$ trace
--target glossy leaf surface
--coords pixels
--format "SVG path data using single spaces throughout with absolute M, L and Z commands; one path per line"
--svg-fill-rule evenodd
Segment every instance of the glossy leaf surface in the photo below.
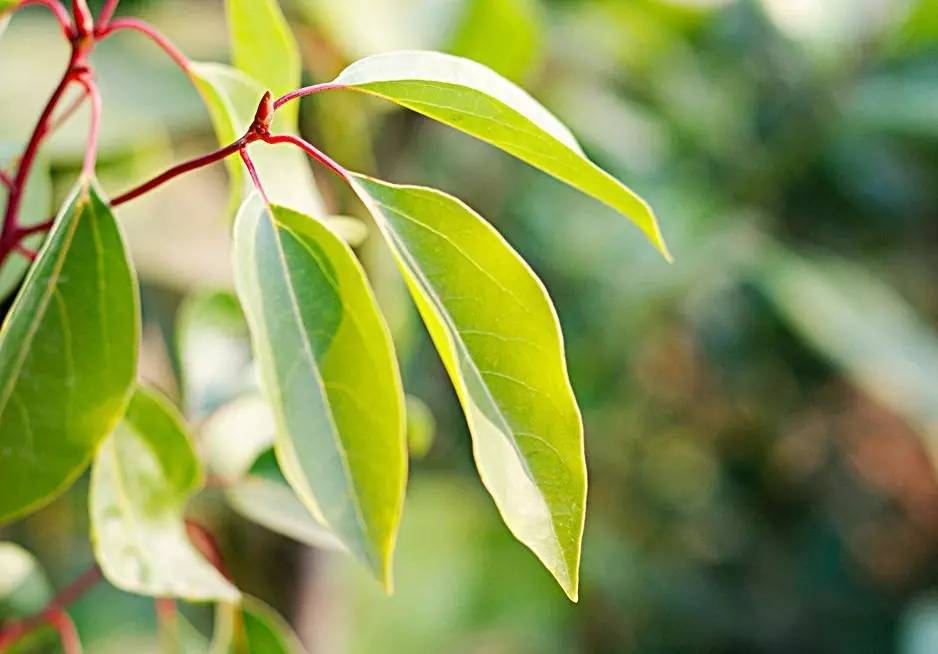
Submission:
M 427 188 L 393 185 L 356 174 L 352 184 L 374 216 L 397 257 L 409 287 L 457 391 L 472 434 L 475 459 L 479 472 L 510 530 L 540 558 L 572 599 L 577 596 L 578 568 L 585 507 L 586 479 L 581 418 L 566 372 L 562 339 L 557 316 L 542 284 L 527 265 L 489 224 L 464 204 L 446 194 Z
M 287 480 L 316 516 L 329 526 L 347 548 L 390 587 L 390 561 L 400 516 L 406 477 L 406 453 L 402 388 L 390 338 L 363 271 L 349 248 L 320 223 L 282 207 L 268 207 L 255 195 L 243 205 L 235 226 L 235 262 L 236 284 L 251 330 L 255 353 L 261 365 L 262 385 L 276 417 L 276 454 Z
M 617 210 L 635 223 L 666 258 L 670 258 L 652 209 L 642 198 L 588 159 L 572 134 L 560 121 L 522 89 L 488 68 L 468 59 L 427 51 L 403 51 L 368 57 L 350 65 L 334 80 L 335 84 L 379 96 L 461 130 L 493 145 L 548 173 Z
M 113 215 L 94 187 L 79 189 L 65 204 L 0 331 L 0 523 L 38 508 L 66 489 L 87 465 L 99 443 L 110 433 L 126 408 L 135 372 L 139 337 L 139 304 L 136 282 L 119 228 Z
M 90 497 L 91 517 L 95 555 L 107 579 L 118 588 L 139 594 L 195 600 L 237 600 L 240 594 L 214 567 L 197 552 L 187 538 L 183 511 L 189 497 L 202 486 L 202 470 L 177 411 L 165 400 L 151 391 L 137 389 L 125 416 L 112 436 L 100 448 L 93 467 Z

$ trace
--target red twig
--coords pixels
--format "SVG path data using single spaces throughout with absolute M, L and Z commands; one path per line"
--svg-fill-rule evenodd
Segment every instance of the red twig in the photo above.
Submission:
M 119 3 L 119 0 L 107 0 L 99 13 L 96 28 L 96 33 L 107 28 L 111 21 Z
M 93 175 L 96 162 L 102 109 L 101 96 L 91 72 L 78 78 L 79 83 L 83 86 L 88 96 L 91 100 L 91 119 L 87 144 L 82 169 L 82 177 L 89 180 Z
M 3 185 L 9 189 L 12 189 L 13 185 L 13 181 L 5 171 L 0 170 L 0 181 Z
M 20 9 L 29 6 L 42 6 L 48 8 L 53 14 L 63 31 L 66 37 L 70 40 L 75 37 L 75 31 L 71 19 L 63 5 L 57 0 L 22 0 L 16 9 Z
M 172 179 L 187 172 L 206 166 L 221 160 L 239 151 L 246 142 L 245 137 L 231 144 L 206 155 L 178 164 L 152 179 L 112 199 L 111 206 L 117 206 L 134 199 Z
M 87 91 L 83 89 L 82 93 L 78 96 L 63 110 L 52 120 L 48 130 L 49 134 L 53 133 L 63 125 L 80 107 L 88 96 Z
M 274 109 L 277 109 L 286 103 L 299 98 L 325 91 L 345 88 L 345 85 L 332 83 L 323 83 L 302 88 L 288 93 L 277 99 L 274 103 Z
M 58 593 L 42 611 L 34 615 L 18 621 L 12 621 L 5 624 L 0 632 L 0 652 L 10 647 L 20 639 L 45 624 L 51 624 L 57 627 L 63 638 L 63 649 L 66 645 L 66 638 L 71 636 L 64 634 L 60 627 L 61 619 L 57 616 L 65 611 L 67 607 L 83 595 L 102 579 L 102 574 L 99 567 L 95 564 L 83 573 L 68 586 Z M 66 650 L 66 652 L 81 650 L 77 650 Z
M 97 30 L 95 37 L 101 41 L 119 30 L 132 30 L 142 33 L 154 42 L 188 75 L 191 70 L 191 64 L 186 56 L 166 37 L 156 29 L 144 21 L 134 18 L 123 18 L 114 20 L 104 27 Z
M 14 250 L 29 260 L 34 261 L 37 255 L 36 251 L 29 248 L 22 244 L 21 241 L 14 246 Z
M 49 623 L 55 628 L 59 635 L 62 648 L 64 654 L 82 654 L 82 648 L 78 633 L 73 621 L 65 611 L 60 609 L 54 611 L 49 617 Z
M 285 143 L 291 144 L 300 148 L 310 156 L 324 166 L 345 180 L 349 180 L 349 175 L 348 171 L 317 148 L 300 137 L 285 134 L 283 135 L 267 135 L 262 137 L 263 141 L 270 144 Z
M 267 205 L 271 203 L 266 193 L 260 180 L 253 162 L 245 146 L 238 151 L 248 171 L 254 185 L 261 195 Z
M 18 239 L 22 239 L 34 234 L 44 232 L 51 228 L 54 222 L 54 218 L 51 218 L 42 222 L 27 226 L 20 226 L 17 230 L 16 234 Z

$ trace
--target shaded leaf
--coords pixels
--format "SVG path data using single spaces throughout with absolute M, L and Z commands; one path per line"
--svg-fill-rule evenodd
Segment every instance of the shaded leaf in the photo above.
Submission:
M 275 425 L 273 416 L 266 402 L 260 396 L 245 396 L 223 407 L 210 417 L 202 431 L 202 443 L 210 470 L 224 481 L 226 498 L 230 506 L 242 516 L 271 530 L 312 546 L 336 549 L 341 547 L 334 535 L 310 513 L 284 480 L 275 462 L 261 470 L 257 459 L 268 459 L 274 444 Z
M 577 597 L 578 569 L 585 508 L 586 478 L 581 419 L 566 372 L 563 344 L 557 317 L 543 285 L 520 257 L 488 223 L 461 202 L 439 191 L 418 187 L 393 185 L 360 175 L 351 176 L 353 186 L 373 214 L 397 258 L 414 299 L 458 393 L 473 437 L 474 456 L 483 482 L 493 496 L 505 522 L 518 539 L 533 550 L 572 599 Z
M 235 282 L 250 325 L 255 353 L 261 366 L 262 386 L 275 414 L 277 458 L 289 483 L 316 517 L 329 526 L 350 551 L 369 566 L 388 588 L 391 584 L 391 556 L 401 511 L 407 470 L 402 388 L 390 338 L 362 269 L 349 248 L 320 223 L 282 207 L 266 207 L 257 195 L 247 201 L 237 217 L 235 232 Z
M 121 233 L 109 208 L 94 187 L 81 187 L 68 199 L 0 330 L 0 500 L 0 523 L 38 508 L 66 489 L 87 465 L 99 443 L 112 431 L 127 405 L 135 372 L 140 329 L 138 291 Z
M 463 131 L 491 144 L 552 175 L 617 210 L 635 223 L 666 258 L 670 258 L 652 209 L 642 198 L 589 160 L 572 134 L 562 123 L 522 89 L 484 66 L 468 59 L 427 51 L 404 51 L 369 57 L 352 64 L 334 80 L 335 84 L 381 97 Z
M 252 123 L 258 104 L 266 89 L 259 83 L 238 69 L 220 64 L 206 63 L 193 63 L 191 70 L 193 81 L 202 95 L 208 109 L 220 146 L 228 145 L 241 137 Z M 296 210 L 318 216 L 324 213 L 311 171 L 304 155 L 296 149 L 279 147 L 263 143 L 256 143 L 251 146 L 251 155 L 270 199 Z M 252 191 L 253 187 L 244 172 L 242 164 L 237 157 L 229 157 L 225 161 L 232 187 L 232 213 L 240 206 L 242 199 Z M 274 118 L 272 129 L 279 133 L 297 133 L 296 115 L 279 110 Z
M 185 503 L 202 485 L 202 471 L 179 415 L 169 403 L 151 391 L 137 389 L 125 416 L 112 436 L 100 448 L 93 467 L 90 495 L 92 535 L 96 558 L 108 580 L 118 588 L 138 594 L 194 600 L 237 600 L 240 594 L 216 569 L 197 552 L 187 538 L 184 520 Z
M 269 606 L 252 597 L 245 596 L 240 605 L 220 604 L 216 610 L 215 632 L 211 648 L 211 654 L 304 654 L 305 650 L 300 641 L 286 621 Z

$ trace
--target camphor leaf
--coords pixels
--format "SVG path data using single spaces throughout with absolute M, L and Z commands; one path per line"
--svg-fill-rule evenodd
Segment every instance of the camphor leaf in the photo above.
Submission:
M 88 463 L 99 443 L 110 433 L 126 408 L 135 374 L 140 327 L 137 284 L 120 231 L 109 206 L 92 186 L 80 186 L 64 205 L 0 331 L 0 523 L 41 507 L 67 488 Z
M 496 146 L 614 208 L 634 222 L 666 258 L 670 257 L 652 209 L 642 198 L 589 160 L 572 134 L 561 122 L 519 87 L 482 65 L 467 59 L 429 51 L 402 51 L 369 57 L 354 63 L 338 75 L 333 84 L 379 96 L 463 131 Z
M 457 391 L 472 434 L 474 455 L 481 476 L 512 533 L 538 556 L 571 598 L 576 600 L 580 551 L 585 509 L 586 476 L 581 418 L 566 372 L 562 339 L 557 316 L 542 284 L 526 264 L 490 225 L 461 202 L 439 191 L 418 187 L 393 185 L 360 175 L 351 175 L 351 184 L 374 216 L 396 256 L 409 287 Z
M 266 88 L 240 70 L 220 64 L 208 63 L 193 63 L 191 70 L 192 79 L 206 103 L 220 145 L 228 145 L 242 136 L 253 120 L 258 104 Z M 279 147 L 256 142 L 251 148 L 251 155 L 259 174 L 264 181 L 266 191 L 271 199 L 296 210 L 318 216 L 323 214 L 323 209 L 310 168 L 303 154 L 296 149 Z M 244 172 L 242 162 L 236 157 L 228 157 L 225 162 L 232 188 L 232 215 L 240 205 L 243 199 L 253 188 Z M 297 133 L 296 115 L 280 110 L 274 117 L 272 129 L 279 133 Z
M 152 391 L 137 389 L 125 416 L 113 434 L 100 448 L 93 467 L 90 494 L 92 537 L 96 558 L 106 578 L 118 588 L 138 594 L 194 600 L 236 601 L 241 595 L 208 561 L 197 552 L 187 538 L 183 512 L 188 498 L 202 486 L 202 471 L 178 412 L 166 401 Z
M 270 607 L 253 597 L 245 596 L 240 605 L 226 604 L 219 604 L 216 610 L 215 629 L 210 654 L 243 654 L 256 652 L 266 654 L 304 654 L 306 650 L 287 622 Z
M 361 268 L 350 249 L 322 225 L 312 219 L 279 206 L 267 207 L 256 194 L 245 203 L 235 223 L 235 282 L 251 331 L 255 354 L 261 366 L 262 387 L 272 407 L 277 425 L 275 442 L 278 461 L 289 483 L 316 517 L 329 526 L 349 551 L 371 568 L 388 589 L 391 585 L 391 557 L 401 512 L 407 468 L 402 389 L 391 339 Z
M 259 396 L 249 395 L 240 398 L 218 410 L 206 422 L 202 430 L 201 441 L 207 462 L 212 472 L 224 480 L 226 498 L 230 506 L 244 517 L 271 530 L 312 546 L 340 550 L 342 546 L 328 528 L 315 519 L 282 478 L 275 462 L 266 469 L 259 469 L 258 459 L 265 461 L 269 459 L 274 442 L 275 422 L 267 402 Z

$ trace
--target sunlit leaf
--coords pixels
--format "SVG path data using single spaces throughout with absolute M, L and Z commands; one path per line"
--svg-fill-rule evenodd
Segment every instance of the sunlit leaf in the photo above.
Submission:
M 301 85 L 301 60 L 299 48 L 276 0 L 226 0 L 233 65 L 258 82 L 277 97 L 295 89 Z M 294 123 L 297 115 L 296 107 L 292 107 L 285 112 Z
M 361 268 L 350 249 L 319 222 L 279 206 L 268 208 L 256 195 L 245 203 L 237 218 L 235 232 L 235 271 L 237 288 L 251 328 L 255 353 L 261 365 L 262 386 L 276 416 L 276 454 L 287 480 L 317 518 L 327 524 L 351 552 L 370 567 L 388 588 L 391 584 L 391 556 L 401 512 L 407 468 L 402 389 L 390 337 Z
M 250 654 L 254 653 L 273 654 L 305 654 L 305 649 L 286 621 L 271 608 L 262 602 L 252 597 L 245 596 L 240 605 L 220 604 L 216 610 L 215 631 L 210 652 L 214 654 Z
M 139 337 L 139 304 L 136 282 L 119 228 L 111 211 L 93 186 L 79 188 L 66 202 L 0 331 L 0 523 L 42 506 L 67 488 L 86 466 L 100 442 L 110 433 L 126 408 L 135 372 Z
M 938 338 L 932 328 L 894 291 L 857 266 L 845 261 L 827 257 L 806 257 L 772 247 L 759 257 L 754 279 L 785 318 L 822 355 L 846 371 L 857 385 L 899 413 L 924 434 L 934 456 L 938 458 Z
M 473 438 L 474 455 L 482 480 L 492 495 L 504 519 L 517 538 L 533 550 L 572 599 L 577 597 L 578 571 L 585 505 L 586 482 L 582 422 L 568 379 L 558 318 L 543 285 L 520 257 L 488 223 L 461 202 L 439 191 L 418 187 L 393 185 L 355 174 L 352 184 L 373 215 L 396 255 L 414 299 L 459 395 Z
M 176 338 L 185 405 L 193 417 L 203 417 L 236 397 L 253 385 L 249 336 L 246 323 L 237 298 L 229 291 L 201 291 L 187 298 L 180 310 L 177 319 Z
M 178 412 L 166 401 L 151 391 L 137 389 L 124 417 L 112 436 L 100 448 L 93 467 L 90 497 L 92 536 L 96 557 L 107 579 L 118 588 L 139 594 L 198 600 L 237 600 L 240 594 L 216 569 L 197 552 L 187 538 L 183 512 L 188 498 L 202 486 L 202 472 Z
M 22 199 L 19 216 L 20 223 L 25 227 L 45 221 L 52 211 L 52 185 L 47 162 L 40 156 L 31 170 Z M 0 299 L 5 298 L 14 291 L 22 280 L 30 264 L 29 260 L 19 254 L 13 254 L 5 260 L 0 268 Z M 0 168 L 11 172 L 12 150 L 0 147 Z M 41 244 L 43 237 L 40 233 L 24 239 L 23 245 L 34 250 Z
M 542 46 L 542 37 L 539 12 L 535 0 L 468 0 L 448 50 L 453 54 L 471 59 L 489 67 L 500 74 L 512 80 L 522 79 L 537 60 Z
M 212 473 L 222 480 L 229 505 L 242 516 L 271 530 L 312 546 L 337 549 L 342 547 L 329 529 L 315 518 L 286 483 L 273 460 L 269 466 L 260 466 L 257 459 L 272 460 L 271 449 L 274 444 L 275 422 L 267 402 L 258 396 L 245 396 L 225 406 L 212 415 L 203 427 L 201 440 L 206 460 Z
M 461 130 L 498 147 L 614 208 L 635 223 L 665 256 L 669 255 L 652 209 L 642 198 L 589 160 L 569 130 L 555 117 L 523 90 L 486 67 L 467 59 L 434 52 L 406 51 L 373 56 L 356 62 L 347 68 L 334 80 L 334 84 L 379 96 Z
M 237 69 L 220 64 L 208 63 L 193 63 L 191 71 L 193 80 L 202 95 L 210 114 L 217 138 L 221 145 L 229 145 L 244 134 L 252 122 L 259 102 L 265 90 L 261 84 Z M 296 149 L 273 146 L 261 142 L 251 145 L 251 155 L 269 197 L 274 201 L 302 212 L 317 216 L 324 215 L 322 204 L 309 166 L 303 154 Z M 241 161 L 236 157 L 228 157 L 226 164 L 232 187 L 232 214 L 240 205 L 242 200 L 253 188 L 244 171 Z M 289 112 L 277 111 L 271 128 L 278 133 L 297 133 L 296 116 Z

